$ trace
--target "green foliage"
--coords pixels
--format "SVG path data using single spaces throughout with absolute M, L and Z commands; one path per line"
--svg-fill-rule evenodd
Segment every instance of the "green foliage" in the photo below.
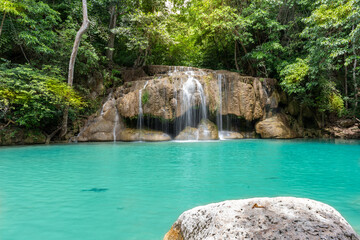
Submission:
M 11 120 L 15 122 L 19 125 L 28 128 L 42 128 L 60 121 L 62 114 L 62 110 L 68 105 L 72 108 L 78 109 L 84 107 L 84 103 L 80 96 L 57 76 L 49 74 L 48 69 L 38 70 L 26 65 L 11 65 L 9 63 L 0 65 L 0 96 L 2 96 L 0 100 L 0 111 L 1 109 L 0 121 L 4 121 Z
M 270 77 L 279 79 L 283 89 L 298 100 L 303 105 L 310 106 L 324 112 L 341 112 L 346 101 L 348 108 L 358 112 L 358 104 L 360 61 L 360 2 L 356 0 L 336 0 L 330 1 L 290 0 L 284 1 L 262 0 L 239 1 L 233 0 L 144 0 L 140 1 L 130 0 L 98 0 L 88 2 L 88 8 L 90 27 L 82 39 L 76 60 L 74 88 L 89 96 L 93 91 L 88 82 L 89 76 L 93 76 L 95 71 L 103 74 L 105 90 L 123 84 L 120 72 L 121 66 L 136 67 L 151 64 L 176 65 L 235 70 L 243 74 L 256 76 L 261 78 Z M 48 125 L 56 125 L 60 120 L 64 106 L 70 104 L 70 115 L 76 120 L 79 110 L 88 115 L 98 104 L 98 99 L 87 99 L 89 106 L 82 110 L 84 101 L 64 83 L 75 36 L 82 22 L 82 8 L 81 1 L 61 0 L 0 0 L 0 16 L 5 18 L 0 39 L 0 57 L 17 64 L 3 63 L 0 70 L 1 78 L 0 121 L 12 120 L 23 126 L 43 128 Z M 109 28 L 110 14 L 114 6 L 117 18 L 116 27 L 112 30 L 116 35 L 113 53 L 113 65 L 109 66 L 106 54 L 110 37 L 112 33 Z M 142 97 L 143 105 L 148 101 L 148 95 L 145 90 Z
M 142 105 L 145 105 L 149 100 L 149 92 L 145 89 L 142 94 L 142 99 L 141 97 Z
M 295 63 L 287 65 L 280 73 L 280 77 L 281 76 L 283 80 L 282 80 L 281 84 L 285 91 L 290 94 L 298 94 L 304 91 L 302 83 L 308 75 L 309 73 L 309 66 L 306 60 L 299 58 L 297 58 Z
M 335 112 L 339 114 L 337 115 L 340 115 L 344 109 L 344 102 L 342 98 L 339 94 L 334 93 L 330 95 L 329 100 L 329 104 L 328 108 L 331 112 Z
M 146 13 L 139 10 L 129 14 L 123 18 L 121 23 L 119 27 L 114 30 L 114 32 L 126 38 L 126 45 L 128 50 L 137 52 L 138 53 L 136 61 L 134 66 L 141 66 L 148 63 L 148 59 L 150 51 L 157 45 L 160 43 L 164 45 L 171 44 L 172 40 L 167 29 L 167 25 L 166 16 L 161 12 L 150 12 Z

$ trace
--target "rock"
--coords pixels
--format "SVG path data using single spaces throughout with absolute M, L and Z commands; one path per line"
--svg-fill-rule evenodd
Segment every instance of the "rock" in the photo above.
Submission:
M 198 136 L 198 140 L 215 140 L 219 139 L 218 133 L 218 129 L 216 125 L 210 121 L 206 119 L 201 121 L 198 127 L 198 131 L 199 135 Z
M 222 70 L 218 71 L 185 67 L 159 66 L 155 65 L 132 70 L 124 70 L 123 74 L 128 74 L 128 80 L 114 91 L 109 100 L 104 104 L 102 114 L 98 115 L 86 124 L 79 137 L 79 141 L 113 141 L 113 133 L 116 115 L 120 117 L 119 124 L 115 131 L 117 136 L 125 127 L 123 122 L 135 127 L 136 121 L 139 117 L 141 105 L 143 117 L 150 123 L 149 127 L 156 128 L 166 126 L 163 131 L 173 131 L 169 134 L 175 134 L 176 129 L 185 124 L 177 122 L 181 119 L 188 119 L 187 127 L 177 136 L 175 140 L 208 140 L 218 139 L 218 132 L 214 123 L 201 123 L 197 128 L 192 128 L 199 116 L 203 116 L 202 110 L 206 107 L 209 119 L 214 119 L 220 112 L 223 117 L 230 119 L 238 119 L 228 123 L 227 129 L 238 132 L 227 134 L 223 139 L 254 138 L 258 137 L 267 138 L 294 138 L 300 136 L 316 136 L 312 134 L 306 135 L 304 127 L 319 130 L 319 126 L 312 124 L 315 115 L 309 107 L 301 108 L 294 99 L 288 98 L 284 92 L 280 91 L 276 80 L 272 79 L 243 76 L 237 73 Z M 329 136 L 352 138 L 359 136 L 356 127 L 347 130 L 345 135 L 341 133 L 339 129 L 328 131 Z M 123 133 L 125 141 L 136 141 L 139 136 L 129 137 L 128 132 Z M 351 123 L 343 123 L 347 126 Z
M 28 130 L 24 135 L 23 143 L 26 144 L 41 144 L 45 143 L 46 139 L 46 136 L 43 134 L 37 131 L 33 130 Z
M 338 125 L 341 127 L 345 128 L 349 128 L 355 125 L 356 121 L 355 119 L 341 119 L 339 120 L 338 121 Z
M 93 100 L 101 94 L 102 94 L 105 89 L 104 85 L 103 84 L 103 79 L 104 79 L 101 73 L 96 71 L 88 75 L 87 84 L 91 92 L 90 96 Z
M 125 68 L 121 70 L 121 76 L 125 83 L 126 82 L 130 82 L 139 79 L 139 78 L 147 76 L 143 69 L 141 68 Z
M 359 237 L 354 230 L 344 218 L 335 209 L 328 205 L 317 201 L 302 198 L 284 197 L 278 197 L 274 198 L 256 198 L 241 200 L 226 201 L 207 205 L 194 208 L 183 213 L 173 225 L 170 231 L 165 235 L 164 240 L 233 239 L 345 239 L 358 240 Z
M 186 127 L 183 131 L 182 130 L 178 136 L 176 136 L 175 140 L 197 140 L 199 135 L 198 129 L 196 128 L 190 127 Z
M 282 114 L 278 114 L 276 115 L 259 122 L 255 125 L 256 133 L 260 134 L 262 138 L 281 138 L 286 139 L 293 138 L 297 137 L 296 133 L 288 126 L 285 116 Z
M 116 108 L 116 102 L 113 98 L 109 98 L 102 107 L 102 110 L 99 116 L 93 116 L 89 118 L 85 125 L 80 131 L 79 135 L 75 139 L 80 142 L 95 141 L 110 141 L 119 140 L 119 134 L 124 127 L 124 123 L 120 117 Z
M 184 238 L 183 238 L 181 233 L 181 229 L 176 226 L 174 226 L 170 229 L 169 233 L 168 231 L 164 237 L 164 240 L 184 240 Z
M 121 141 L 128 141 L 126 142 L 133 141 L 144 141 L 153 142 L 166 141 L 170 141 L 171 137 L 167 134 L 159 131 L 147 130 L 131 129 L 127 128 L 120 132 L 118 139 Z
M 355 123 L 354 125 L 347 128 L 343 127 L 339 127 L 335 125 L 332 125 L 324 129 L 326 131 L 333 137 L 337 138 L 346 139 L 359 139 L 360 137 L 360 123 Z
M 300 110 L 300 106 L 298 102 L 294 100 L 292 100 L 288 105 L 287 107 L 288 111 L 291 115 L 295 116 L 299 115 Z
M 44 144 L 46 140 L 46 136 L 42 133 L 38 131 L 34 130 L 30 130 L 17 127 L 8 127 L 4 129 L 0 129 L 0 146 L 11 145 L 33 144 Z
M 161 118 L 167 120 L 173 120 L 182 116 L 191 108 L 199 107 L 200 102 L 200 94 L 194 94 L 190 105 L 186 105 L 182 104 L 184 90 L 182 85 L 188 80 L 189 76 L 185 73 L 189 68 L 183 67 L 177 67 L 176 72 L 170 73 L 170 70 L 174 71 L 175 67 L 163 66 L 148 66 L 143 69 L 151 76 L 139 78 L 120 87 L 116 91 L 118 97 L 116 100 L 118 109 L 121 116 L 128 118 L 135 118 L 139 113 L 139 92 L 141 89 L 143 94 L 147 93 L 147 102 L 143 104 L 143 114 Z M 195 79 L 200 82 L 206 97 L 206 105 L 211 113 L 216 113 L 220 103 L 219 80 L 219 75 L 223 76 L 221 82 L 222 92 L 221 96 L 222 106 L 222 115 L 233 115 L 244 118 L 248 121 L 264 118 L 265 114 L 265 107 L 276 109 L 280 100 L 280 95 L 275 88 L 276 80 L 270 79 L 264 79 L 260 80 L 256 78 L 242 76 L 237 73 L 226 71 L 214 71 L 203 69 L 190 68 L 194 71 L 191 76 Z M 195 92 L 198 90 L 196 86 L 192 89 L 187 89 Z
M 215 140 L 219 139 L 218 133 L 218 129 L 216 125 L 207 119 L 204 119 L 199 123 L 198 128 L 188 127 L 187 127 L 176 136 L 175 140 Z
M 244 138 L 244 137 L 241 133 L 229 131 L 222 131 L 220 134 L 220 139 L 240 139 Z

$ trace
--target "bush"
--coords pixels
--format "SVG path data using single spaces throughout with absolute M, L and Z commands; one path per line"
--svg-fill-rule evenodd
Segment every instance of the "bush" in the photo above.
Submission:
M 42 70 L 36 69 L 27 65 L 12 65 L 8 62 L 0 65 L 0 121 L 4 122 L 11 120 L 19 125 L 28 128 L 40 128 L 44 129 L 47 125 L 53 126 L 60 122 L 65 106 L 69 105 L 72 112 L 82 108 L 85 105 L 81 97 L 71 88 L 62 79 L 47 68 Z

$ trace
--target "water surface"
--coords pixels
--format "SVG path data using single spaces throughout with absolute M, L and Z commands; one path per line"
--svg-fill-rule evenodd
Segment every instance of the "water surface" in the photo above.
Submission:
M 188 143 L 175 142 L 157 143 L 104 143 L 14 147 L 0 147 L 0 239 L 6 240 L 35 239 L 67 240 L 90 239 L 161 239 L 182 212 L 196 206 L 229 199 L 237 199 L 268 196 L 289 196 L 304 197 L 322 201 L 335 207 L 359 233 L 360 230 L 360 142 L 338 142 L 266 140 L 243 140 Z

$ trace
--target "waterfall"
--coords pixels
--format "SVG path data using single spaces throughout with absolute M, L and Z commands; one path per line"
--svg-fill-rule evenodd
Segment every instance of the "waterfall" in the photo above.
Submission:
M 180 118 L 177 123 L 177 134 L 183 129 L 187 127 L 197 127 L 198 122 L 203 119 L 207 119 L 206 97 L 204 91 L 203 87 L 198 79 L 196 79 L 194 71 L 193 72 L 191 68 L 187 68 L 185 72 L 184 72 L 187 77 L 186 81 L 184 83 L 181 79 L 181 93 L 179 97 L 180 103 L 177 105 L 180 105 L 181 111 L 183 114 Z M 192 140 L 198 140 L 198 133 L 196 139 L 191 139 Z M 190 133 L 188 139 L 190 140 Z M 199 107 L 199 109 L 196 108 Z
M 113 141 L 116 142 L 116 133 L 119 120 L 119 116 L 118 111 L 116 105 L 116 101 L 114 97 L 113 99 L 115 111 L 116 114 L 115 115 L 114 123 L 113 134 Z
M 218 74 L 217 78 L 218 80 L 219 99 L 219 103 L 217 111 L 217 118 L 218 134 L 221 141 L 223 138 L 223 128 L 222 111 L 222 80 L 224 77 L 224 75 L 222 74 Z
M 147 80 L 143 88 L 139 90 L 139 106 L 138 123 L 138 127 L 137 127 L 139 130 L 139 140 L 142 141 L 142 131 L 144 120 L 143 116 L 142 99 L 142 92 L 146 87 L 148 85 L 148 81 Z

